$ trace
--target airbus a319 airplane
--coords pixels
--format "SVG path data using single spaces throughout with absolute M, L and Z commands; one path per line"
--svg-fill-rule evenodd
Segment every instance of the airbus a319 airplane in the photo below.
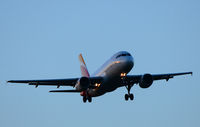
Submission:
M 161 80 L 165 79 L 167 81 L 175 76 L 181 75 L 192 74 L 192 72 L 175 73 L 163 74 L 149 74 L 149 73 L 141 75 L 126 75 L 130 72 L 134 65 L 134 61 L 133 58 L 130 53 L 129 53 L 125 51 L 120 51 L 112 56 L 109 60 L 98 69 L 94 74 L 90 75 L 88 71 L 85 63 L 81 54 L 79 56 L 81 72 L 82 76 L 78 78 L 60 79 L 37 80 L 11 80 L 7 82 L 14 83 L 27 83 L 30 85 L 34 85 L 37 87 L 40 85 L 44 85 L 57 86 L 58 89 L 61 86 L 71 86 L 75 88 L 76 89 L 70 90 L 53 90 L 48 92 L 76 92 L 80 93 L 81 96 L 83 96 L 83 102 L 92 102 L 92 97 L 97 97 L 103 95 L 108 92 L 111 92 L 115 90 L 120 87 L 126 87 L 128 92 L 125 96 L 125 100 L 127 101 L 128 99 L 132 100 L 134 99 L 134 95 L 130 92 L 131 89 L 134 84 L 138 84 L 142 88 L 146 88 L 150 87 L 155 80 Z

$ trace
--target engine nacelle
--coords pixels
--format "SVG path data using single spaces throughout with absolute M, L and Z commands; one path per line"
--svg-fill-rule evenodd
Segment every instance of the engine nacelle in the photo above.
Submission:
M 139 85 L 141 88 L 147 88 L 151 86 L 153 82 L 153 78 L 151 74 L 144 74 L 141 79 Z
M 88 86 L 89 88 L 90 83 L 89 78 L 85 77 L 81 77 L 78 81 L 76 85 L 75 86 L 76 90 L 83 91 L 87 90 Z

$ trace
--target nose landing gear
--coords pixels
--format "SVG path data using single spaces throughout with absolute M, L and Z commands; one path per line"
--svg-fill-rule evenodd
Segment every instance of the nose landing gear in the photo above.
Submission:
M 131 85 L 127 85 L 126 87 L 128 91 L 128 94 L 125 94 L 125 100 L 128 101 L 129 97 L 131 101 L 132 100 L 134 99 L 134 96 L 131 92 L 130 94 L 130 90 L 132 86 Z
M 125 100 L 128 101 L 129 97 L 131 101 L 132 100 L 134 99 L 134 95 L 132 94 L 125 94 Z

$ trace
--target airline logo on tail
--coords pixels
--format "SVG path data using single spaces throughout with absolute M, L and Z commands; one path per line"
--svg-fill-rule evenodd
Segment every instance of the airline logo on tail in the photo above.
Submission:
M 84 60 L 82 56 L 82 54 L 80 54 L 79 57 L 80 64 L 81 74 L 83 77 L 90 77 L 89 73 Z

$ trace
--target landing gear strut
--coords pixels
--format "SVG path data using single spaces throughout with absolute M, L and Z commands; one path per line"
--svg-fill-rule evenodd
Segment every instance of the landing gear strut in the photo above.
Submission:
M 92 97 L 90 96 L 83 96 L 83 102 L 86 103 L 88 99 L 89 104 L 91 101 L 92 103 Z
M 126 87 L 128 91 L 128 94 L 125 94 L 125 100 L 128 101 L 129 97 L 131 101 L 132 100 L 134 99 L 134 96 L 131 92 L 130 94 L 130 90 L 132 86 L 131 85 L 127 85 Z

